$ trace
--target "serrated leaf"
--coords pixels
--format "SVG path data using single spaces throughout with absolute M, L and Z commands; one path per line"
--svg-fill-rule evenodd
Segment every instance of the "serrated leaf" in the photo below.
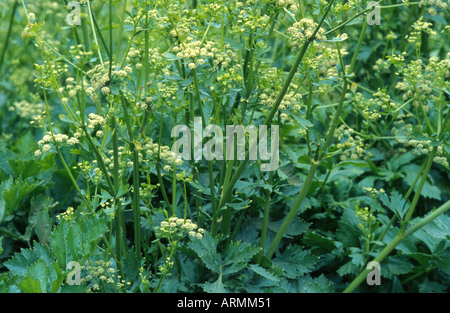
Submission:
M 422 229 L 431 236 L 437 239 L 446 239 L 446 240 L 450 239 L 450 216 L 446 215 L 447 214 L 442 214 L 431 222 L 426 225 Z
M 222 271 L 223 275 L 236 273 L 245 267 L 250 259 L 260 251 L 260 247 L 253 246 L 249 243 L 235 242 L 231 242 L 227 247 L 224 254 L 224 259 L 222 263 Z
M 284 271 L 284 276 L 291 278 L 296 278 L 312 271 L 318 260 L 318 258 L 311 255 L 309 251 L 303 250 L 303 248 L 299 246 L 289 246 L 281 255 L 277 257 L 272 260 L 273 264 L 283 269 Z
M 49 267 L 54 261 L 54 259 L 51 253 L 47 247 L 39 244 L 40 243 L 35 243 L 33 249 L 21 249 L 21 253 L 15 253 L 13 257 L 3 264 L 14 274 L 20 276 L 24 276 L 30 266 L 39 260 L 43 260 Z
M 401 220 L 402 220 L 406 213 L 408 208 L 407 203 L 403 196 L 394 189 L 391 193 L 389 198 L 389 196 L 385 193 L 380 194 L 380 199 L 386 207 L 394 213 Z
M 302 242 L 307 246 L 313 247 L 317 249 L 320 253 L 324 253 L 332 251 L 335 247 L 335 242 L 332 238 L 327 238 L 317 233 L 313 232 L 308 232 L 302 237 Z
M 220 275 L 216 282 L 210 283 L 205 283 L 204 287 L 204 291 L 208 293 L 226 293 L 230 292 L 224 287 L 222 280 L 222 275 Z
M 289 226 L 285 233 L 284 232 L 284 237 L 288 238 L 292 238 L 293 236 L 297 236 L 302 234 L 308 229 L 311 224 L 306 222 L 300 218 L 296 217 Z M 270 222 L 267 228 L 275 233 L 277 233 L 281 226 L 284 221 L 283 219 L 275 222 Z
M 426 180 L 424 184 L 421 192 L 421 196 L 432 199 L 441 200 L 441 190 L 436 186 L 432 184 L 427 180 Z M 405 180 L 409 186 L 411 186 L 420 170 L 420 166 L 419 166 L 415 164 L 410 164 L 402 167 L 402 171 L 406 174 Z M 417 183 L 414 188 L 415 193 L 416 192 L 418 187 Z
M 348 255 L 351 257 L 351 263 L 355 266 L 360 267 L 364 265 L 364 255 L 361 250 L 361 249 L 355 247 L 351 247 L 350 250 L 353 252 Z
M 249 204 L 251 203 L 250 200 L 246 199 L 248 200 L 238 202 L 236 203 L 227 203 L 226 205 L 231 208 L 235 210 L 236 211 L 242 210 L 248 208 Z
M 27 271 L 27 277 L 30 277 L 38 281 L 39 281 L 40 287 L 40 292 L 45 293 L 47 293 L 47 283 L 49 276 L 48 269 L 46 264 L 44 260 L 39 260 L 34 264 L 29 267 Z
M 360 222 L 356 217 L 354 210 L 348 208 L 344 208 L 343 214 L 339 222 L 338 221 L 337 239 L 341 242 L 346 246 L 354 247 L 359 245 L 359 241 L 361 237 L 361 233 L 358 226 Z
M 26 274 L 27 270 L 30 265 L 38 260 L 38 256 L 30 249 L 21 249 L 21 253 L 16 253 L 11 259 L 4 263 L 5 266 L 14 274 L 19 276 L 23 276 Z
M 300 288 L 299 292 L 308 293 L 333 293 L 334 291 L 334 285 L 331 281 L 327 280 L 323 274 L 316 278 L 311 278 L 310 276 L 306 276 L 303 281 Z
M 93 254 L 97 243 L 102 237 L 106 231 L 106 220 L 104 217 L 94 216 L 84 216 L 82 214 L 77 222 L 69 222 L 63 219 L 58 227 L 52 232 L 50 241 L 52 249 L 61 268 L 65 268 L 68 262 L 75 261 L 82 263 L 84 259 Z
M 6 208 L 5 207 L 5 201 L 2 195 L 0 193 L 0 223 L 2 222 L 4 217 L 5 217 Z
M 441 240 L 437 240 L 427 232 L 423 229 L 420 229 L 413 234 L 415 238 L 416 238 L 423 242 L 428 247 L 430 252 L 433 253 L 434 253 L 440 241 Z
M 51 228 L 52 226 L 50 217 L 48 213 L 48 207 L 44 207 L 39 213 L 36 220 L 36 226 L 35 230 L 39 240 L 41 243 L 45 244 L 49 243 L 50 238 L 51 234 Z
M 430 281 L 428 278 L 424 278 L 426 279 L 420 284 L 418 288 L 420 293 L 442 293 L 447 291 L 448 290 L 448 286 L 446 286 L 434 281 Z
M 280 277 L 276 276 L 267 270 L 263 268 L 256 264 L 252 264 L 249 266 L 249 270 L 250 269 L 260 276 L 272 281 L 277 282 L 278 282 L 282 279 Z
M 228 245 L 224 254 L 224 258 L 223 265 L 227 265 L 233 263 L 237 261 L 242 261 L 247 262 L 262 249 L 259 247 L 253 246 L 249 243 L 243 242 L 237 241 L 239 242 L 232 242 Z
M 341 277 L 348 274 L 353 274 L 357 272 L 359 268 L 355 266 L 352 262 L 351 260 L 340 267 L 337 271 L 337 272 Z
M 297 114 L 292 111 L 289 111 L 290 115 L 298 122 L 303 129 L 307 129 L 314 126 L 315 125 L 308 120 L 301 117 Z
M 217 252 L 217 239 L 213 238 L 209 233 L 205 233 L 202 239 L 196 238 L 192 238 L 191 242 L 187 246 L 196 252 L 206 267 L 218 274 L 222 275 L 233 274 L 245 268 L 249 260 L 260 251 L 260 247 L 255 247 L 248 243 L 236 242 L 231 242 L 225 249 L 222 255 Z
M 405 256 L 402 256 L 398 257 L 391 257 L 386 260 L 383 264 L 383 268 L 386 267 L 389 272 L 395 275 L 399 275 L 406 274 L 412 271 L 413 267 L 413 264 L 409 262 L 409 258 Z M 381 273 L 384 277 L 383 273 L 383 270 L 381 270 Z
M 52 203 L 52 200 L 42 195 L 37 196 L 32 198 L 30 202 L 30 206 L 31 208 L 28 217 L 28 225 L 25 232 L 23 238 L 29 242 L 33 230 L 35 230 L 41 243 L 48 243 L 50 237 L 51 229 L 51 222 L 50 218 L 48 214 L 48 210 L 54 207 L 57 203 Z
M 216 273 L 220 274 L 220 268 L 221 266 L 217 259 L 217 239 L 213 238 L 207 231 L 202 239 L 194 237 L 188 245 L 188 247 L 194 251 L 199 256 L 202 261 L 206 266 L 208 268 Z
M 28 293 L 40 293 L 41 291 L 40 283 L 38 280 L 31 277 L 25 277 L 19 285 L 19 287 L 23 292 Z
M 31 178 L 24 180 L 20 177 L 16 179 L 11 176 L 9 179 L 0 184 L 0 198 L 2 197 L 4 201 L 4 206 L 3 219 L 14 212 L 20 205 L 23 200 L 27 197 L 32 195 L 32 194 L 39 186 L 43 184 L 43 181 L 39 181 Z M 2 203 L 0 200 L 0 211 L 1 209 Z

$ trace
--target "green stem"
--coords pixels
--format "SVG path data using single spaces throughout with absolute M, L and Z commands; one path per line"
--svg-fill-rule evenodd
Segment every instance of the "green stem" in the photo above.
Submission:
M 119 60 L 119 56 L 122 40 L 122 36 L 124 29 L 124 23 L 120 23 L 118 33 L 120 34 L 119 37 L 117 45 L 116 59 Z M 121 18 L 121 20 L 123 20 L 126 14 L 127 0 L 124 0 L 123 6 L 122 9 L 123 16 L 119 18 Z
M 87 4 L 89 16 L 91 23 L 92 32 L 94 37 L 94 41 L 97 46 L 97 52 L 101 63 L 103 66 L 103 60 L 100 49 L 100 45 L 99 45 L 95 29 L 95 25 L 93 17 L 92 9 L 91 8 L 90 1 L 87 1 Z
M 50 116 L 50 111 L 49 109 L 45 87 L 43 87 L 44 101 L 45 101 L 46 109 L 46 113 L 48 121 L 50 131 L 55 148 L 68 175 L 73 184 L 80 196 L 81 196 L 87 207 L 93 210 L 91 203 L 89 201 L 84 195 L 78 185 L 63 156 L 60 150 L 57 146 L 56 140 L 55 139 L 51 121 Z
M 134 227 L 135 249 L 136 256 L 139 261 L 141 257 L 141 238 L 140 215 L 140 201 L 139 190 L 140 186 L 139 163 L 139 153 L 138 148 L 135 142 L 131 123 L 127 107 L 127 102 L 124 95 L 121 93 L 121 101 L 123 109 L 126 124 L 128 131 L 129 140 L 133 153 L 133 215 Z
M 288 228 L 291 223 L 294 219 L 297 214 L 297 212 L 307 194 L 308 194 L 310 187 L 314 177 L 315 171 L 320 163 L 314 162 L 311 166 L 308 174 L 306 178 L 303 186 L 291 209 L 288 214 L 285 218 L 280 228 L 268 249 L 267 253 L 267 257 L 270 259 L 276 250 L 278 245 Z
M 126 256 L 126 249 L 125 245 L 126 241 L 126 237 L 123 212 L 120 199 L 115 198 L 116 211 L 115 221 L 116 231 L 116 253 L 119 264 L 119 269 L 121 272 L 121 276 L 123 273 L 122 260 L 122 256 Z M 113 162 L 114 166 L 113 173 L 114 181 L 114 185 L 116 196 L 119 191 L 120 183 L 119 170 L 118 137 L 117 132 L 116 117 L 114 114 L 111 118 L 111 129 L 113 137 L 113 151 L 114 160 Z
M 276 250 L 284 234 L 295 217 L 303 201 L 310 189 L 314 176 L 316 170 L 322 160 L 325 156 L 328 148 L 331 143 L 335 129 L 339 120 L 343 106 L 347 89 L 349 83 L 346 77 L 344 76 L 344 84 L 340 99 L 339 104 L 330 127 L 323 147 L 319 147 L 316 154 L 315 160 L 311 160 L 312 162 L 310 169 L 303 186 L 293 205 L 268 249 L 267 256 L 270 259 Z M 356 62 L 357 57 L 367 28 L 367 21 L 366 21 L 361 32 L 360 37 L 351 62 L 350 71 L 352 71 Z M 345 67 L 342 67 L 343 73 L 346 74 Z
M 403 235 L 398 234 L 375 258 L 374 261 L 380 263 L 394 250 L 396 246 L 409 236 L 426 225 L 431 222 L 442 214 L 450 210 L 450 200 L 449 200 L 436 210 L 431 213 L 420 222 L 413 225 L 405 231 Z M 350 293 L 354 291 L 364 280 L 371 271 L 371 269 L 366 269 L 360 273 L 351 283 L 344 291 L 344 293 Z
M 18 0 L 16 0 L 13 5 L 13 7 L 10 20 L 8 29 L 4 45 L 0 59 L 0 70 L 1 70 L 4 60 L 8 46 L 9 40 L 11 34 L 14 21 L 14 17 L 17 9 L 18 4 Z
M 162 178 L 162 177 L 160 169 L 160 161 L 161 163 L 160 152 L 161 142 L 163 123 L 163 109 L 161 105 L 161 109 L 160 114 L 161 114 L 160 121 L 159 137 L 158 150 L 158 158 L 156 164 L 156 168 L 158 181 L 160 185 L 160 189 L 167 207 L 170 212 L 171 216 L 172 215 L 176 212 L 171 212 L 171 207 L 165 188 Z
M 260 244 L 259 244 L 261 248 L 261 252 L 257 255 L 257 263 L 261 265 L 262 258 L 264 254 L 264 251 L 268 229 L 269 219 L 270 208 L 271 196 L 271 192 L 270 190 L 266 190 L 266 194 L 264 213 L 263 218 L 263 222 L 261 232 Z M 274 173 L 275 172 L 271 172 L 269 178 L 269 183 L 271 183 L 273 179 Z
M 411 204 L 409 208 L 403 225 L 401 229 L 400 233 L 401 235 L 408 224 L 414 212 L 416 206 L 420 197 L 422 189 L 427 179 L 430 170 L 433 163 L 433 159 L 437 151 L 437 147 L 434 147 L 429 156 L 428 157 L 425 169 L 424 169 L 422 177 L 417 190 Z
M 321 20 L 317 26 L 313 33 L 303 44 L 301 48 L 294 64 L 291 69 L 285 82 L 273 105 L 264 122 L 264 125 L 270 126 L 273 118 L 279 107 L 290 85 L 305 54 L 308 47 L 313 41 L 317 33 L 321 27 L 324 21 L 330 10 L 334 0 L 331 0 L 328 5 L 326 10 Z M 244 169 L 248 161 L 248 150 L 245 159 L 240 164 L 234 175 L 232 177 L 230 182 L 224 187 L 223 191 L 222 196 L 219 202 L 218 208 L 220 208 L 228 201 L 231 194 L 233 188 L 239 177 L 241 173 Z
M 213 217 L 216 215 L 216 211 L 217 211 L 215 195 L 214 184 L 214 178 L 213 173 L 212 160 L 208 160 L 208 166 L 210 194 L 212 211 Z M 203 110 L 203 106 L 199 89 L 199 84 L 197 75 L 197 71 L 195 68 L 193 71 L 194 82 L 194 86 L 197 99 L 203 125 L 206 126 L 206 121 Z
M 139 153 L 137 148 L 135 144 L 133 144 L 133 208 L 134 226 L 135 248 L 136 256 L 139 261 L 141 257 L 141 237 L 140 216 L 140 204 L 139 189 L 140 185 L 139 180 Z

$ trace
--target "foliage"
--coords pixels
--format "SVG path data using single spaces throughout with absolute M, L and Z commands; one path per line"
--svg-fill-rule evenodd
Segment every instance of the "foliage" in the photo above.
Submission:
M 80 24 L 75 11 L 56 1 L 6 0 L 0 4 L 0 292 L 352 292 L 447 292 L 450 281 L 449 208 L 450 96 L 449 9 L 446 1 L 381 1 L 380 25 L 369 23 L 373 14 L 366 0 L 202 1 L 154 0 L 80 1 Z M 250 131 L 232 138 L 233 157 L 207 158 L 207 149 L 219 136 L 225 153 L 226 129 L 231 125 L 279 127 L 279 160 L 263 158 L 260 149 L 256 161 L 251 154 Z M 367 263 L 373 260 L 381 262 L 381 286 L 366 285 Z M 193 131 L 193 144 L 202 145 L 202 158 L 195 158 L 199 147 L 183 147 L 183 159 L 171 148 Z M 73 284 L 73 264 L 79 264 L 80 284 Z M 206 135 L 208 125 L 218 125 L 224 132 Z M 176 125 L 188 126 L 188 132 L 169 131 Z M 198 143 L 194 130 L 200 126 L 204 139 Z M 275 137 L 268 136 L 268 147 L 275 147 Z M 243 158 L 233 152 L 243 147 Z M 220 155 L 219 145 L 214 145 L 215 156 Z M 268 161 L 280 164 L 270 169 Z

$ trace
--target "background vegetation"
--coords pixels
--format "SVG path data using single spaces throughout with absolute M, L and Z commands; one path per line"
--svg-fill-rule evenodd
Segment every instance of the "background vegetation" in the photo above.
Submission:
M 449 15 L 448 0 L 408 2 L 380 1 L 380 25 L 367 25 L 373 11 L 365 0 L 190 1 L 158 0 L 80 1 L 81 25 L 68 25 L 67 16 L 72 13 L 63 2 L 5 0 L 0 5 L 0 292 L 447 292 L 450 280 L 449 153 Z M 280 125 L 280 167 L 273 172 L 262 171 L 260 161 L 196 161 L 178 160 L 170 150 L 174 139 L 169 132 L 175 124 L 192 125 L 195 116 L 201 117 L 204 125 Z M 381 286 L 368 286 L 366 264 L 373 259 L 381 263 Z M 81 285 L 68 284 L 71 260 L 81 264 Z

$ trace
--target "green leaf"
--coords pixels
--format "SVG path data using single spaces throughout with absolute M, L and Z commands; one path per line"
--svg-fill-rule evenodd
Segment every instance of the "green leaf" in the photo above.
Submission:
M 210 283 L 205 283 L 204 286 L 204 291 L 208 293 L 226 293 L 230 292 L 224 287 L 222 280 L 222 275 L 219 275 L 219 277 L 216 282 Z
M 442 293 L 446 292 L 448 287 L 437 282 L 431 281 L 427 278 L 425 278 L 425 279 L 419 286 L 419 292 L 422 293 Z
M 431 222 L 422 228 L 423 230 L 424 231 L 434 238 L 438 239 L 442 239 L 446 240 L 450 239 L 450 216 L 446 215 L 447 214 L 442 214 Z
M 307 129 L 314 126 L 315 125 L 308 120 L 301 117 L 297 114 L 292 111 L 294 110 L 291 110 L 287 112 L 298 122 L 303 129 Z
M 281 279 L 280 277 L 276 276 L 267 270 L 261 267 L 256 264 L 251 264 L 249 267 L 250 271 L 251 270 L 262 277 L 275 282 L 279 282 Z
M 247 200 L 235 203 L 227 203 L 226 205 L 231 208 L 235 210 L 236 211 L 242 210 L 248 208 L 250 204 L 250 200 L 247 199 Z
M 36 141 L 31 131 L 29 131 L 19 137 L 16 142 L 14 146 L 14 151 L 19 153 L 21 155 L 28 155 L 33 154 L 37 147 L 37 145 Z M 18 151 L 15 150 L 17 149 Z
M 21 253 L 16 253 L 11 259 L 4 263 L 5 266 L 14 274 L 19 276 L 23 276 L 26 274 L 27 270 L 30 265 L 38 260 L 38 256 L 34 253 L 34 250 L 28 249 L 23 249 L 22 248 Z
M 223 275 L 235 273 L 246 267 L 249 260 L 261 250 L 260 247 L 253 246 L 249 243 L 235 242 L 231 242 L 227 247 L 224 254 L 224 259 L 222 265 L 223 269 L 222 270 Z
M 352 258 L 351 263 L 355 266 L 360 267 L 364 265 L 364 255 L 361 250 L 360 248 L 355 247 L 351 247 L 350 249 L 351 253 L 348 255 Z
M 337 272 L 341 277 L 348 274 L 356 274 L 359 268 L 354 265 L 352 261 L 349 261 L 340 267 L 337 271 Z
M 361 237 L 361 233 L 358 226 L 360 222 L 356 217 L 356 214 L 354 210 L 348 208 L 344 208 L 342 217 L 338 223 L 338 228 L 336 236 L 338 240 L 346 246 L 350 246 L 352 247 L 359 246 L 359 241 Z
M 51 221 L 48 212 L 48 210 L 54 207 L 58 203 L 52 203 L 52 200 L 42 195 L 37 196 L 32 198 L 30 202 L 30 211 L 28 217 L 28 225 L 25 232 L 24 236 L 23 236 L 25 240 L 29 241 L 33 230 L 35 230 L 41 243 L 48 243 L 50 237 L 51 229 Z
M 422 189 L 421 196 L 431 199 L 441 200 L 441 190 L 436 186 L 431 183 L 427 180 L 426 180 L 424 184 Z M 420 166 L 419 166 L 415 164 L 410 164 L 402 167 L 402 171 L 406 174 L 405 180 L 408 185 L 411 186 L 420 170 Z M 418 187 L 417 183 L 415 187 L 414 186 L 414 190 L 416 193 Z
M 32 195 L 37 188 L 43 184 L 43 181 L 39 181 L 31 178 L 24 180 L 20 177 L 16 179 L 11 176 L 9 179 L 0 184 L 0 198 L 3 198 L 4 202 L 3 207 L 4 208 L 3 215 L 3 220 L 15 211 L 21 204 L 24 199 Z M 0 211 L 2 211 L 2 202 L 0 199 Z
M 40 281 L 31 277 L 25 277 L 19 285 L 19 287 L 23 292 L 28 293 L 39 293 L 41 292 Z
M 206 266 L 208 268 L 216 273 L 220 274 L 220 269 L 221 265 L 217 259 L 217 239 L 213 238 L 207 231 L 201 239 L 194 237 L 188 245 L 188 247 L 194 251 L 198 255 L 202 261 Z
M 387 207 L 402 221 L 408 209 L 407 203 L 403 196 L 394 189 L 391 193 L 389 198 L 389 196 L 385 193 L 380 194 L 380 199 L 383 203 Z
M 305 234 L 302 239 L 302 242 L 307 246 L 313 247 L 312 249 L 313 251 L 318 250 L 318 253 L 323 254 L 329 252 L 331 252 L 335 247 L 335 242 L 332 238 L 327 238 L 315 232 L 311 231 Z
M 40 292 L 47 293 L 47 282 L 49 277 L 48 268 L 44 260 L 40 260 L 28 268 L 27 273 L 27 277 L 30 277 L 38 281 L 39 281 L 40 287 Z
M 386 275 L 386 271 L 382 271 L 384 267 L 385 268 L 392 274 L 395 275 L 399 275 L 406 274 L 412 271 L 413 267 L 414 267 L 412 263 L 409 262 L 409 258 L 406 256 L 401 256 L 397 257 L 391 257 L 386 260 L 383 264 L 383 266 L 381 270 L 381 274 L 385 277 L 391 278 L 390 277 L 390 275 Z
M 206 267 L 218 274 L 223 275 L 236 273 L 246 267 L 249 260 L 260 251 L 260 247 L 253 246 L 249 243 L 235 242 L 231 242 L 225 249 L 222 255 L 217 253 L 217 245 L 218 241 L 212 237 L 209 233 L 205 233 L 202 239 L 196 238 L 191 239 L 191 241 L 187 246 L 195 252 L 196 252 Z
M 13 257 L 3 264 L 15 275 L 20 276 L 25 276 L 29 267 L 35 263 L 39 260 L 44 260 L 48 267 L 55 261 L 51 253 L 47 247 L 39 244 L 35 242 L 33 249 L 21 249 L 21 253 L 15 253 Z
M 0 255 L 1 255 L 3 251 L 2 244 L 3 237 L 0 237 Z
M 289 226 L 285 233 L 282 237 L 288 238 L 292 238 L 293 236 L 297 236 L 302 234 L 308 229 L 311 224 L 306 222 L 300 218 L 296 217 Z M 267 228 L 275 233 L 277 233 L 281 226 L 284 220 L 284 219 L 274 222 L 270 222 Z
M 303 280 L 299 289 L 299 292 L 308 293 L 333 293 L 334 291 L 334 285 L 331 281 L 327 280 L 323 274 L 316 278 L 311 278 L 310 276 L 306 276 Z
M 6 208 L 5 207 L 5 201 L 2 195 L 0 193 L 0 223 L 2 222 L 4 217 L 5 217 Z
M 399 155 L 395 155 L 390 159 L 389 160 L 388 164 L 391 165 L 393 171 L 398 171 L 403 165 L 407 165 L 411 164 L 411 160 L 412 162 L 416 157 L 412 151 L 409 151 L 409 152 Z
M 288 278 L 296 278 L 312 271 L 318 260 L 318 258 L 311 255 L 309 251 L 303 250 L 303 248 L 299 246 L 292 246 L 290 245 L 281 255 L 273 259 L 273 263 L 284 270 L 284 275 Z
M 65 268 L 68 262 L 75 261 L 82 263 L 82 261 L 93 254 L 97 244 L 106 231 L 106 219 L 104 216 L 80 215 L 79 214 L 77 222 L 70 222 L 63 219 L 58 227 L 52 232 L 50 242 L 51 242 L 51 246 L 61 268 Z
M 48 213 L 48 207 L 43 207 L 40 211 L 37 217 L 36 222 L 36 226 L 35 230 L 39 240 L 41 243 L 45 244 L 49 243 L 50 238 L 51 234 L 51 229 L 52 225 L 50 217 Z

